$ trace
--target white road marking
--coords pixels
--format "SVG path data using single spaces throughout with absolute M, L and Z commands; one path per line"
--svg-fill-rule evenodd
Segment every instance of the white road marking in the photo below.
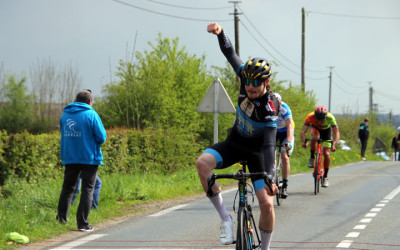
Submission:
M 344 237 L 349 238 L 357 238 L 359 236 L 360 232 L 351 232 L 349 233 Z
M 365 217 L 358 222 L 360 223 L 367 223 L 371 222 L 373 217 L 374 218 L 377 214 L 377 213 L 381 211 L 384 206 L 399 193 L 400 193 L 400 186 L 394 189 L 394 190 L 384 197 L 384 199 L 379 202 L 375 207 L 370 210 L 370 213 L 368 213 L 364 216 Z M 352 245 L 353 241 L 346 240 L 342 240 L 336 247 L 337 248 L 348 248 Z M 357 238 L 360 234 L 360 232 L 350 232 L 344 237 L 349 238 Z M 362 230 L 366 228 L 366 224 L 361 224 L 353 227 L 353 230 Z
M 180 204 L 182 205 L 178 205 L 161 211 L 147 216 L 148 217 L 157 217 L 163 215 L 164 215 L 171 212 L 184 207 L 190 205 L 188 204 Z
M 368 213 L 364 216 L 367 217 L 371 217 L 369 218 L 374 217 L 378 214 L 376 213 Z
M 362 224 L 363 225 L 358 225 L 354 226 L 354 228 L 352 229 L 357 230 L 362 230 L 366 228 L 366 225 Z
M 82 245 L 90 241 L 92 241 L 102 237 L 106 235 L 107 234 L 91 234 L 86 237 L 82 238 L 81 238 L 75 241 L 72 241 L 58 247 L 52 249 L 71 249 L 78 246 Z
M 385 197 L 384 200 L 390 200 L 396 196 L 400 191 L 400 186 L 398 186 L 398 187 Z
M 365 218 L 361 220 L 360 219 L 360 223 L 367 223 L 371 222 L 372 218 Z
M 373 208 L 369 211 L 372 212 L 379 212 L 383 209 L 381 208 Z
M 336 247 L 337 248 L 349 248 L 353 242 L 354 241 L 348 240 L 344 240 L 340 242 Z

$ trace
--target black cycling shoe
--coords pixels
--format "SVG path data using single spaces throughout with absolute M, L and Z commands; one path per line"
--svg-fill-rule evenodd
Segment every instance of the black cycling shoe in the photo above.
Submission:
M 308 163 L 308 167 L 310 168 L 314 168 L 314 164 L 315 158 L 310 158 Z

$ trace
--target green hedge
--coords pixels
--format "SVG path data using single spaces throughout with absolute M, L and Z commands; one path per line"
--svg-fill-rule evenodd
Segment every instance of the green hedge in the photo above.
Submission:
M 138 130 L 116 129 L 107 130 L 107 142 L 102 146 L 102 150 L 104 157 L 104 166 L 100 166 L 99 170 L 101 174 L 121 173 L 130 174 L 148 172 L 169 173 L 193 166 L 196 158 L 202 150 L 196 140 L 194 133 L 183 133 L 173 127 L 169 129 L 150 129 Z M 0 131 L 0 186 L 3 186 L 7 179 L 14 178 L 25 180 L 29 183 L 38 182 L 42 179 L 47 178 L 54 178 L 55 176 L 63 174 L 63 168 L 61 164 L 59 150 L 60 135 L 59 132 L 48 134 L 33 135 L 27 132 L 23 132 L 18 134 L 8 135 L 5 131 Z

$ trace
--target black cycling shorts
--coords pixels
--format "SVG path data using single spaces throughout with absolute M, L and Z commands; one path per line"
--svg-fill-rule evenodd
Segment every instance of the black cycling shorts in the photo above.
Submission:
M 264 133 L 262 142 L 260 144 L 260 140 L 257 140 L 257 143 L 252 143 L 252 141 L 245 138 L 240 138 L 232 131 L 225 141 L 215 144 L 205 150 L 204 153 L 209 153 L 213 155 L 217 162 L 216 169 L 223 169 L 232 165 L 240 161 L 247 161 L 249 173 L 258 172 L 265 172 L 272 175 L 274 172 L 274 162 L 276 138 L 276 128 L 272 127 L 266 127 Z M 252 179 L 253 182 L 258 179 Z

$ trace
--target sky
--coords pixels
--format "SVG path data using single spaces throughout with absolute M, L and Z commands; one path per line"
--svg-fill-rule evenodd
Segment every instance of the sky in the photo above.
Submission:
M 285 87 L 301 85 L 302 7 L 305 11 L 305 89 L 314 91 L 318 105 L 329 106 L 331 112 L 337 114 L 345 113 L 362 114 L 368 113 L 370 98 L 370 86 L 373 91 L 372 100 L 380 113 L 400 114 L 400 0 L 285 0 L 242 0 L 236 4 L 239 14 L 239 36 L 240 56 L 244 62 L 252 57 L 264 57 L 273 63 L 273 72 L 277 72 L 276 80 L 285 81 Z M 190 55 L 205 56 L 207 66 L 225 66 L 226 59 L 221 53 L 215 36 L 206 32 L 209 22 L 216 21 L 221 25 L 233 43 L 235 43 L 234 16 L 234 4 L 226 0 L 20 0 L 0 0 L 0 62 L 6 73 L 29 77 L 29 69 L 38 62 L 49 59 L 61 68 L 68 64 L 77 69 L 82 80 L 82 87 L 91 89 L 95 95 L 100 95 L 104 85 L 117 79 L 115 75 L 119 60 L 130 58 L 133 51 L 151 50 L 150 42 L 155 44 L 159 34 L 163 37 L 172 39 L 179 38 L 179 43 Z

